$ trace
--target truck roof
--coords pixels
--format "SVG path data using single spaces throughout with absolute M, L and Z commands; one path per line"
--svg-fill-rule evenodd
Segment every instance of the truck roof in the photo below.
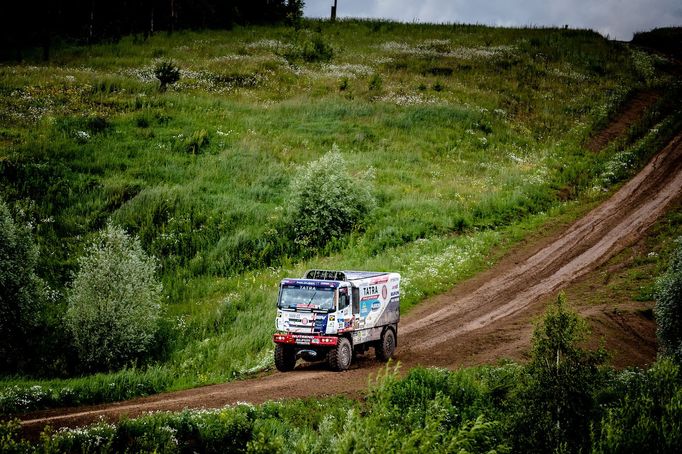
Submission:
M 363 271 L 343 270 L 344 271 L 328 270 L 317 270 L 313 269 L 306 272 L 305 277 L 307 279 L 327 280 L 334 281 L 351 281 L 353 280 L 370 278 L 390 274 L 389 272 Z

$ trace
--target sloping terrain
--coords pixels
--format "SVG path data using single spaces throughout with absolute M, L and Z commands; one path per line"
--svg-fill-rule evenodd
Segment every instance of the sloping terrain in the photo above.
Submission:
M 682 135 L 678 135 L 637 174 L 609 199 L 569 227 L 559 232 L 514 250 L 491 269 L 420 305 L 401 321 L 399 348 L 396 357 L 404 369 L 419 365 L 451 367 L 492 362 L 502 358 L 522 358 L 528 347 L 532 326 L 530 321 L 542 312 L 546 299 L 554 296 L 558 290 L 593 271 L 626 246 L 638 240 L 646 231 L 682 195 Z M 355 394 L 366 388 L 368 378 L 383 366 L 368 356 L 358 360 L 350 371 L 335 374 L 318 365 L 301 366 L 293 373 L 265 374 L 253 379 L 158 395 L 110 405 L 51 410 L 22 416 L 25 433 L 35 435 L 47 424 L 57 427 L 82 425 L 102 418 L 114 420 L 123 416 L 134 416 L 149 411 L 182 409 L 188 407 L 216 407 L 241 401 L 257 403 L 269 400 L 333 394 Z M 652 359 L 655 349 L 652 339 L 653 325 L 631 316 L 631 312 L 618 313 L 595 305 L 584 312 L 597 332 L 612 330 L 613 325 L 621 327 L 626 335 L 619 335 L 616 341 L 622 351 L 632 350 L 631 364 L 644 364 Z

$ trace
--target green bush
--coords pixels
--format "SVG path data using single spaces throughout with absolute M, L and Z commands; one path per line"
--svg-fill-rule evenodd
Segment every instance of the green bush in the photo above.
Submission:
M 114 369 L 143 356 L 150 346 L 158 327 L 160 312 L 160 298 L 161 286 L 155 278 L 156 261 L 144 252 L 138 239 L 132 238 L 122 229 L 109 223 L 87 250 L 85 255 L 79 259 L 79 270 L 75 277 L 68 298 L 68 307 L 65 319 L 83 368 L 89 370 Z
M 168 60 L 164 60 L 156 64 L 154 68 L 154 76 L 159 80 L 160 84 L 160 90 L 165 91 L 169 85 L 176 83 L 180 78 L 180 70 L 173 62 Z
M 26 359 L 27 340 L 32 339 L 31 333 L 39 324 L 45 299 L 44 285 L 36 273 L 38 257 L 38 249 L 35 244 L 29 227 L 14 220 L 6 203 L 0 197 L 0 371 L 15 371 Z
M 35 451 L 31 447 L 30 443 L 20 437 L 21 427 L 20 421 L 15 419 L 16 420 L 0 421 L 0 452 L 8 454 L 13 453 L 26 453 Z
M 607 406 L 600 423 L 593 431 L 593 453 L 639 453 L 644 452 L 667 453 L 676 453 L 682 445 L 682 375 L 678 366 L 668 359 L 663 359 L 652 366 L 648 371 L 624 371 L 617 375 L 614 381 L 612 393 L 616 396 L 615 401 Z
M 291 62 L 302 60 L 309 63 L 318 62 L 328 62 L 333 58 L 334 52 L 332 47 L 323 37 L 320 33 L 315 33 L 305 30 L 297 33 L 294 39 L 294 44 L 286 50 L 284 57 Z
M 605 353 L 602 349 L 595 351 L 586 351 L 579 346 L 587 334 L 586 322 L 566 307 L 565 297 L 562 293 L 548 309 L 542 322 L 536 327 L 533 337 L 532 357 L 527 367 L 527 376 L 519 391 L 516 410 L 511 417 L 511 427 L 517 451 L 522 452 L 552 452 L 561 451 L 576 452 L 589 450 L 590 436 L 590 421 L 595 419 L 598 409 L 595 396 L 603 383 L 601 372 L 598 367 L 605 359 Z
M 677 239 L 678 245 L 671 258 L 668 270 L 657 282 L 656 305 L 654 311 L 657 324 L 657 336 L 661 349 L 664 354 L 672 357 L 678 364 L 682 364 L 682 237 Z
M 291 220 L 296 238 L 302 245 L 316 247 L 322 246 L 332 239 L 338 238 L 356 228 L 374 206 L 375 202 L 370 189 L 371 174 L 353 176 L 349 173 L 347 163 L 335 147 L 318 160 L 310 163 L 300 170 L 300 174 L 293 183 L 291 202 Z

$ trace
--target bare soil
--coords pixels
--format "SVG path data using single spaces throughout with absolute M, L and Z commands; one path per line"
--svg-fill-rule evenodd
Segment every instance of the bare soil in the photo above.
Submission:
M 545 303 L 568 285 L 585 279 L 622 249 L 637 242 L 654 222 L 682 196 L 682 133 L 650 161 L 643 170 L 606 201 L 570 226 L 554 228 L 552 233 L 527 242 L 509 253 L 494 267 L 440 295 L 423 302 L 401 321 L 396 358 L 405 370 L 420 365 L 454 368 L 465 365 L 492 363 L 504 358 L 523 360 L 529 349 L 534 320 L 544 311 Z M 113 421 L 123 417 L 133 417 L 149 411 L 218 407 L 243 401 L 258 403 L 266 401 L 338 394 L 357 396 L 367 388 L 368 379 L 384 367 L 369 354 L 356 361 L 350 370 L 342 373 L 331 372 L 321 365 L 299 365 L 293 373 L 264 373 L 252 379 L 157 395 L 118 403 L 87 407 L 55 409 L 21 416 L 25 435 L 35 437 L 45 425 L 74 427 L 91 423 L 101 418 Z M 641 303 L 620 305 L 616 310 L 608 304 L 589 305 L 579 308 L 591 323 L 596 335 L 606 338 L 606 347 L 617 351 L 616 366 L 643 365 L 653 361 L 655 354 L 654 325 Z M 641 116 L 642 109 L 635 107 Z

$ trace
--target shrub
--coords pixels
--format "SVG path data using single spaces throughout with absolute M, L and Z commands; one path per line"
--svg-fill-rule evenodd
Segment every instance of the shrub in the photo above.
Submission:
M 31 339 L 32 331 L 39 325 L 45 296 L 43 283 L 35 273 L 38 257 L 38 249 L 35 244 L 29 227 L 14 220 L 6 203 L 0 197 L 0 370 L 16 371 L 16 369 L 25 358 L 27 339 Z
M 21 423 L 16 419 L 12 420 L 0 421 L 0 452 L 5 453 L 24 453 L 33 452 L 30 443 L 20 438 L 21 430 Z
M 316 33 L 317 34 L 308 35 L 306 39 L 301 42 L 301 56 L 305 62 L 327 62 L 331 60 L 333 56 L 333 50 L 330 44 L 325 41 L 321 35 Z
M 138 239 L 130 237 L 124 230 L 109 223 L 79 260 L 79 270 L 75 277 L 68 298 L 68 307 L 65 319 L 66 324 L 73 337 L 73 341 L 83 367 L 92 370 L 117 368 L 132 360 L 142 357 L 149 347 L 157 330 L 160 311 L 159 299 L 161 288 L 155 277 L 156 262 L 144 252 Z
M 156 64 L 154 70 L 154 74 L 156 78 L 160 81 L 160 90 L 165 91 L 168 85 L 171 85 L 177 82 L 180 78 L 180 70 L 173 62 L 168 60 L 164 60 Z
M 678 366 L 665 357 L 653 365 L 648 371 L 623 371 L 616 376 L 614 389 L 617 400 L 606 407 L 601 423 L 593 431 L 593 453 L 638 453 L 642 452 L 671 453 L 678 452 L 682 442 L 682 386 L 682 375 Z
M 294 44 L 285 51 L 284 56 L 290 62 L 302 60 L 309 63 L 318 62 L 329 62 L 333 57 L 334 51 L 330 44 L 326 41 L 320 33 L 314 33 L 306 30 L 300 32 L 293 38 Z
M 560 294 L 555 303 L 549 307 L 542 322 L 535 328 L 531 360 L 527 367 L 527 378 L 519 393 L 518 406 L 511 423 L 516 448 L 519 452 L 588 451 L 590 438 L 590 421 L 594 419 L 598 409 L 595 396 L 603 381 L 598 366 L 605 360 L 605 353 L 602 349 L 593 352 L 582 349 L 579 345 L 587 333 L 587 327 L 583 319 L 566 307 L 564 294 Z
M 370 188 L 371 174 L 354 177 L 349 174 L 345 160 L 335 147 L 318 160 L 310 163 L 300 171 L 300 175 L 293 184 L 291 202 L 291 220 L 297 241 L 306 246 L 322 246 L 331 239 L 340 237 L 349 232 L 360 223 L 375 204 Z
M 663 354 L 671 356 L 678 364 L 682 364 L 682 236 L 676 240 L 678 245 L 671 258 L 668 270 L 657 282 L 656 303 L 654 311 L 657 324 L 657 337 Z

